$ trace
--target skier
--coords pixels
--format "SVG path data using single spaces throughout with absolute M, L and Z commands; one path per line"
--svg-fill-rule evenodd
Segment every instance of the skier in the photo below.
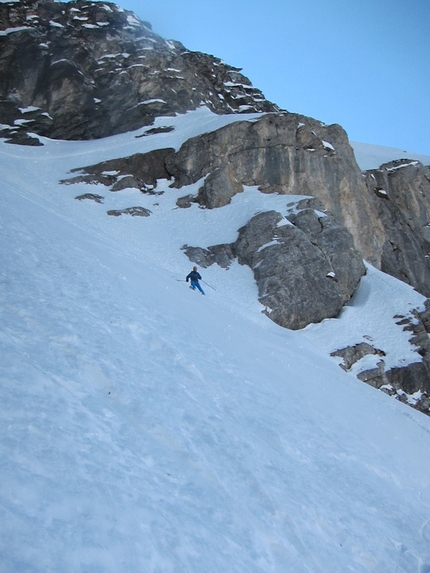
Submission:
M 190 272 L 186 278 L 186 283 L 190 278 L 191 284 L 190 288 L 195 291 L 196 287 L 203 295 L 205 294 L 202 288 L 199 283 L 199 280 L 203 280 L 202 279 L 201 275 L 197 272 L 197 268 L 198 267 L 194 266 L 192 271 Z

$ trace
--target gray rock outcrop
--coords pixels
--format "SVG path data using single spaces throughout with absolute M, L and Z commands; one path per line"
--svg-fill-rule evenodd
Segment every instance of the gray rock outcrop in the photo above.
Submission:
M 118 217 L 122 215 L 129 215 L 135 217 L 147 217 L 151 215 L 151 211 L 141 206 L 135 206 L 133 207 L 129 207 L 124 209 L 114 210 L 108 210 L 107 213 L 108 215 Z
M 263 193 L 275 193 L 317 197 L 330 212 L 339 224 L 345 226 L 354 237 L 356 246 L 366 260 L 378 267 L 384 236 L 384 228 L 376 218 L 372 221 L 375 206 L 366 199 L 368 192 L 363 175 L 357 164 L 345 131 L 338 125 L 327 126 L 304 116 L 284 112 L 265 115 L 254 121 L 239 121 L 215 131 L 187 140 L 177 152 L 162 150 L 149 154 L 134 156 L 78 169 L 87 173 L 89 178 L 97 172 L 120 170 L 121 176 L 128 175 L 135 181 L 150 181 L 150 185 L 156 185 L 156 178 L 171 178 L 173 187 L 180 188 L 204 180 L 198 194 L 193 197 L 186 197 L 180 204 L 187 206 L 194 201 L 207 208 L 216 208 L 228 204 L 233 196 L 243 190 L 244 186 L 258 186 Z M 103 180 L 108 186 L 113 179 L 111 175 Z M 153 154 L 157 154 L 157 169 Z M 373 223 L 372 232 L 366 232 Z
M 266 115 L 252 122 L 242 121 L 210 133 L 189 140 L 168 160 L 167 170 L 175 179 L 175 187 L 182 187 L 206 178 L 195 200 L 208 208 L 218 207 L 227 204 L 233 195 L 247 186 L 257 186 L 263 193 L 276 193 L 292 195 L 306 195 L 318 198 L 340 224 L 345 226 L 354 237 L 356 246 L 366 260 L 378 266 L 384 235 L 383 225 L 373 216 L 373 205 L 366 200 L 368 191 L 362 173 L 357 164 L 345 131 L 338 125 L 326 125 L 307 117 L 286 112 Z M 372 232 L 366 231 L 373 224 Z
M 372 208 L 373 214 L 369 225 L 372 230 L 374 220 L 378 219 L 383 228 L 382 240 L 378 250 L 378 267 L 383 271 L 409 284 L 426 296 L 430 296 L 430 167 L 425 167 L 419 161 L 397 160 L 383 165 L 378 170 L 366 171 L 367 199 Z
M 166 164 L 169 157 L 174 154 L 173 148 L 166 148 L 164 149 L 157 149 L 145 154 L 138 153 L 128 157 L 118 159 L 108 160 L 97 164 L 73 169 L 70 173 L 79 173 L 77 176 L 60 181 L 64 184 L 82 183 L 100 183 L 111 188 L 111 191 L 119 191 L 126 188 L 135 188 L 145 193 L 156 194 L 157 180 L 162 179 L 170 179 L 170 175 L 166 168 Z
M 1 136 L 7 137 L 10 142 L 35 145 L 41 144 L 31 133 L 59 139 L 92 139 L 132 130 L 152 123 L 155 117 L 183 112 L 205 105 L 216 113 L 224 114 L 260 111 L 278 111 L 278 107 L 267 100 L 238 69 L 227 65 L 218 58 L 188 50 L 179 42 L 162 38 L 153 32 L 149 23 L 140 21 L 136 15 L 109 2 L 92 2 L 80 1 L 64 3 L 46 0 L 23 0 L 19 2 L 0 3 L 0 109 Z
M 332 353 L 332 356 L 342 357 L 343 363 L 339 365 L 347 372 L 366 355 L 372 354 L 380 357 L 375 367 L 369 370 L 363 370 L 356 376 L 361 380 L 374 387 L 381 390 L 390 395 L 424 413 L 430 416 L 430 301 L 426 300 L 426 309 L 422 313 L 414 312 L 412 317 L 396 316 L 396 324 L 412 334 L 410 341 L 415 347 L 418 355 L 417 361 L 403 367 L 387 368 L 384 360 L 385 352 L 373 346 L 369 343 L 361 343 L 354 346 L 344 348 Z

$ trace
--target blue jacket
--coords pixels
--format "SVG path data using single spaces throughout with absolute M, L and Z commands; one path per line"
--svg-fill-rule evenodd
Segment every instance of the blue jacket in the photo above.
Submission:
M 190 278 L 191 282 L 198 282 L 198 280 L 202 280 L 202 278 L 200 274 L 196 271 L 194 271 L 194 270 L 190 272 L 186 278 L 186 281 L 187 283 Z

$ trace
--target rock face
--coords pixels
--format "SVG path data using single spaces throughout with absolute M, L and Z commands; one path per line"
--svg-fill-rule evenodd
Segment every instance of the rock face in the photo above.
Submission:
M 430 167 L 425 167 L 419 161 L 398 160 L 382 165 L 379 169 L 366 172 L 367 194 L 369 204 L 373 205 L 372 223 L 376 217 L 383 227 L 383 234 L 377 254 L 379 269 L 409 284 L 426 296 L 430 296 Z
M 24 0 L 19 2 L 0 3 L 0 123 L 10 126 L 2 128 L 1 135 L 16 143 L 40 144 L 29 132 L 60 139 L 92 139 L 132 130 L 152 123 L 155 117 L 188 111 L 204 104 L 215 112 L 222 114 L 258 111 L 278 111 L 278 107 L 268 101 L 237 69 L 227 65 L 217 58 L 188 50 L 179 42 L 166 40 L 152 32 L 150 24 L 142 22 L 133 14 L 109 2 L 60 2 L 37 0 Z
M 373 264 L 377 263 L 384 236 L 383 226 L 375 217 L 372 233 L 365 232 L 373 216 L 373 205 L 366 200 L 367 190 L 363 175 L 358 166 L 344 130 L 338 125 L 327 126 L 313 119 L 290 113 L 279 113 L 264 116 L 253 122 L 240 122 L 223 128 L 215 132 L 188 140 L 168 162 L 167 169 L 175 179 L 175 187 L 181 187 L 205 178 L 196 201 L 208 208 L 218 207 L 227 204 L 235 193 L 243 189 L 243 185 L 256 186 L 264 193 L 277 193 L 317 197 L 336 219 L 350 231 L 363 257 Z

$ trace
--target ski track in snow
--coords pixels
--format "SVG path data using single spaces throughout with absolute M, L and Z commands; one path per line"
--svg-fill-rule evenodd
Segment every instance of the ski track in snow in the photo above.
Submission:
M 154 146 L 175 146 L 193 134 L 219 126 L 226 120 L 200 109 L 193 115 L 158 119 L 160 125 L 175 124 L 175 132 L 137 139 L 131 134 L 94 142 L 47 142 L 44 148 L 24 148 L 1 144 L 0 162 L 3 180 L 0 211 L 1 398 L 0 563 L 1 571 L 49 573 L 207 572 L 382 573 L 391 572 L 424 573 L 430 570 L 429 527 L 430 492 L 429 471 L 430 419 L 344 373 L 327 353 L 341 342 L 352 343 L 368 334 L 380 345 L 393 330 L 393 312 L 408 314 L 425 300 L 410 288 L 371 268 L 353 300 L 338 320 L 328 320 L 297 333 L 281 329 L 261 314 L 251 270 L 234 263 L 228 271 L 215 266 L 201 270 L 202 278 L 215 287 L 202 298 L 181 282 L 192 266 L 180 249 L 184 243 L 201 246 L 234 240 L 239 227 L 259 209 L 285 209 L 286 203 L 298 198 L 261 195 L 255 188 L 235 197 L 231 205 L 211 212 L 195 208 L 175 210 L 176 199 L 190 190 L 172 190 L 162 181 L 163 196 L 144 196 L 134 190 L 112 193 L 102 186 L 58 185 L 71 169 Z M 387 351 L 387 360 L 412 361 L 406 333 L 399 328 Z M 150 218 L 107 217 L 106 210 L 139 204 L 152 210 Z M 73 197 L 89 190 L 104 195 L 104 205 L 75 201 Z

